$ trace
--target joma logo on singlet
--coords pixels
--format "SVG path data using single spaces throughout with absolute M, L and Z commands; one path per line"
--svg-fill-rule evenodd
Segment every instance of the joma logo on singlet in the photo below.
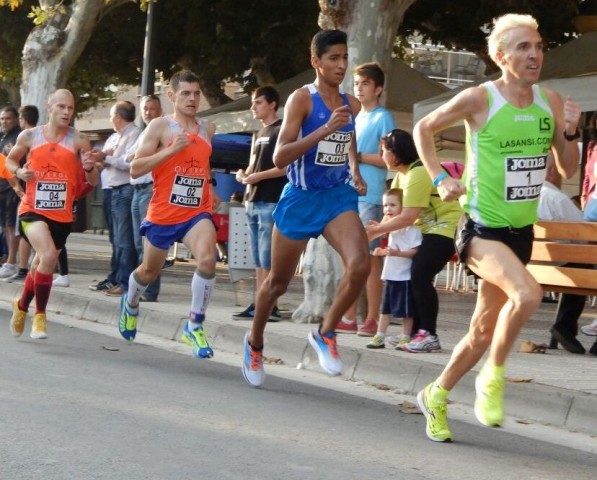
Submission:
M 525 171 L 532 170 L 544 169 L 546 166 L 546 156 L 540 156 L 536 157 L 516 158 L 507 158 L 507 171 L 517 171 L 521 170 Z

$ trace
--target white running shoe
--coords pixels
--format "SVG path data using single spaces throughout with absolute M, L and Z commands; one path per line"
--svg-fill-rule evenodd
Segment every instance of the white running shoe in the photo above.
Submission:
M 0 269 L 0 279 L 3 279 L 11 277 L 17 273 L 18 273 L 17 265 L 15 264 L 4 263 Z
M 253 350 L 248 341 L 249 333 L 247 332 L 244 338 L 244 357 L 242 367 L 243 376 L 250 385 L 254 387 L 259 387 L 264 384 L 265 374 L 263 364 L 263 352 L 262 351 Z
M 53 280 L 52 285 L 55 287 L 69 287 L 70 285 L 69 275 L 68 274 L 63 276 L 59 275 Z
M 582 333 L 588 336 L 597 336 L 597 320 L 594 320 L 591 324 L 584 326 L 580 329 Z

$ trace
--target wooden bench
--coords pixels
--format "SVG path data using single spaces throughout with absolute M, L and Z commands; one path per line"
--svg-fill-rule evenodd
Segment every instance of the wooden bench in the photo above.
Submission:
M 541 221 L 534 226 L 535 237 L 531 261 L 527 268 L 545 291 L 568 293 L 580 295 L 593 296 L 597 295 L 597 269 L 592 269 L 597 262 L 597 222 L 577 222 Z M 571 263 L 575 266 L 562 266 Z

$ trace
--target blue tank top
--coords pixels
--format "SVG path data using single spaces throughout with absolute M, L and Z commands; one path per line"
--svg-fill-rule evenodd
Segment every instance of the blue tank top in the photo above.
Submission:
M 307 190 L 315 190 L 328 189 L 343 183 L 347 183 L 350 179 L 348 155 L 355 128 L 354 118 L 351 116 L 350 122 L 340 129 L 330 134 L 288 166 L 287 175 L 289 182 L 299 188 Z M 320 127 L 330 119 L 332 112 L 325 104 L 316 88 L 312 83 L 308 87 L 312 100 L 312 110 L 310 115 L 303 123 L 298 138 L 303 138 Z M 348 98 L 344 93 L 340 92 L 344 105 L 350 105 Z

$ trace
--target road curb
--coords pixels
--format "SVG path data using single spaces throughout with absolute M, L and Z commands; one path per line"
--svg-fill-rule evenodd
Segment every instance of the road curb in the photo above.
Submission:
M 597 433 L 597 395 L 535 383 L 508 383 L 506 390 L 506 404 L 509 412 L 515 412 L 518 417 L 526 420 L 589 433 Z M 342 378 L 384 387 L 405 394 L 414 395 L 437 377 L 444 367 L 411 357 L 389 355 L 363 348 L 340 346 L 340 351 L 345 367 Z M 119 307 L 118 298 L 88 298 L 77 293 L 53 290 L 48 310 L 82 320 L 116 326 Z M 270 332 L 266 333 L 266 357 L 273 360 L 279 359 L 291 368 L 300 365 L 308 370 L 320 371 L 317 358 L 306 338 Z M 177 312 L 167 312 L 144 305 L 138 324 L 138 331 L 165 338 L 174 340 L 180 337 L 185 317 Z M 251 324 L 236 325 L 210 320 L 209 333 L 213 339 L 214 348 L 239 355 L 243 354 L 243 337 Z M 467 374 L 449 396 L 453 401 L 472 406 L 475 397 L 474 378 L 475 372 Z M 10 303 L 21 290 L 21 285 L 4 283 L 0 291 L 0 300 Z M 223 306 L 211 305 L 215 309 L 224 310 Z M 276 365 L 266 365 L 266 369 L 273 369 Z

